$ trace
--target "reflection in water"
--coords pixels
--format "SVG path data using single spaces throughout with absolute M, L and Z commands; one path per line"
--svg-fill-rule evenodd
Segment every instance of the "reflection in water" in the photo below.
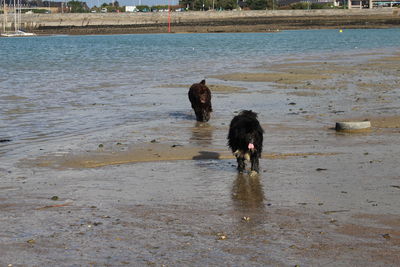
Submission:
M 260 176 L 251 176 L 244 174 L 238 174 L 232 186 L 232 191 L 233 211 L 237 219 L 236 222 L 237 230 L 240 234 L 247 235 L 256 233 L 259 231 L 263 231 L 263 227 L 268 221 L 264 203 L 264 198 L 265 198 L 262 186 L 260 182 Z
M 264 208 L 264 194 L 262 186 L 260 182 L 259 176 L 250 176 L 239 172 L 236 179 L 233 184 L 232 191 L 232 198 L 234 202 L 235 207 L 240 211 L 240 210 L 248 212 L 251 211 L 256 211 Z
M 219 159 L 220 155 L 219 153 L 210 151 L 199 151 L 199 155 L 193 156 L 192 160 L 200 160 L 215 159 Z
M 175 112 L 171 112 L 170 111 L 169 116 L 172 117 L 176 119 L 185 120 L 194 120 L 195 118 L 195 117 L 192 113 L 177 111 Z
M 211 145 L 212 143 L 213 133 L 213 129 L 208 123 L 200 122 L 196 122 L 195 126 L 191 129 L 192 131 L 192 135 L 190 139 L 190 141 L 195 143 L 197 145 L 202 146 L 207 145 Z

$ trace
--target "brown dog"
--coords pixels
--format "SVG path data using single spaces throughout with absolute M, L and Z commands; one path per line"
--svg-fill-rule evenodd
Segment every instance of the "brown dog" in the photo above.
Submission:
M 210 113 L 212 112 L 211 97 L 211 92 L 209 88 L 205 85 L 205 80 L 203 80 L 199 83 L 196 83 L 191 86 L 189 90 L 188 95 L 192 107 L 194 111 L 196 116 L 196 120 L 202 122 L 207 122 L 210 118 Z

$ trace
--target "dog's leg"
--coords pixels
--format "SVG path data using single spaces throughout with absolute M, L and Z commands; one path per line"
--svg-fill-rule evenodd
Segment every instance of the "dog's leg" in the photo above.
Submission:
M 237 157 L 238 168 L 237 168 L 240 173 L 242 173 L 245 169 L 245 162 L 243 157 L 239 156 L 240 157 Z
M 200 122 L 204 122 L 205 120 L 204 121 L 203 110 L 200 108 L 196 108 L 195 110 L 196 120 Z
M 251 155 L 251 171 L 254 172 L 259 173 L 259 155 L 256 153 L 255 153 Z

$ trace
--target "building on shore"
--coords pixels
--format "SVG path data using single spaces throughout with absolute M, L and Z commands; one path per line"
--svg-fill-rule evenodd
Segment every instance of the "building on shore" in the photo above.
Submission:
M 276 0 L 279 6 L 288 6 L 297 3 L 305 3 L 309 5 L 309 9 L 311 9 L 313 4 L 329 4 L 333 7 L 339 8 L 339 7 L 351 9 L 379 8 L 384 7 L 400 7 L 400 0 Z
M 46 0 L 48 1 L 36 0 L 18 0 L 18 5 L 21 12 L 22 13 L 32 12 L 33 13 L 66 13 L 71 12 L 71 7 L 69 6 L 67 1 L 52 1 Z M 1 0 L 2 6 L 1 4 L 0 9 L 2 14 L 4 12 L 4 8 L 12 7 L 16 4 L 16 0 Z M 86 3 L 87 2 L 82 2 L 83 8 L 89 11 L 89 8 Z

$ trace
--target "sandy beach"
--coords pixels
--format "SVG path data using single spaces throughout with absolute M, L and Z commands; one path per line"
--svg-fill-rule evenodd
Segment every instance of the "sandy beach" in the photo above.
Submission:
M 230 118 L 220 116 L 218 112 L 222 107 L 215 106 L 210 123 L 196 123 L 192 112 L 177 115 L 177 120 L 172 125 L 139 130 L 134 134 L 146 141 L 129 143 L 124 140 L 101 140 L 81 148 L 61 148 L 56 152 L 42 151 L 38 157 L 22 157 L 15 168 L 0 168 L 1 185 L 0 206 L 2 232 L 0 236 L 0 266 L 281 266 L 397 266 L 400 261 L 400 169 L 398 156 L 400 151 L 400 82 L 400 52 L 384 55 L 374 52 L 354 54 L 352 59 L 338 56 L 319 58 L 293 58 L 277 64 L 257 66 L 253 72 L 224 74 L 207 77 L 210 88 L 216 98 L 230 97 L 238 101 L 246 96 L 263 97 L 283 96 L 277 102 L 280 112 L 260 121 L 265 131 L 261 173 L 254 177 L 236 172 L 236 162 L 226 146 L 226 139 Z M 335 132 L 335 121 L 370 120 L 373 128 L 361 133 Z M 185 95 L 190 84 L 159 84 L 160 88 L 180 88 Z M 263 90 L 265 83 L 273 89 Z

